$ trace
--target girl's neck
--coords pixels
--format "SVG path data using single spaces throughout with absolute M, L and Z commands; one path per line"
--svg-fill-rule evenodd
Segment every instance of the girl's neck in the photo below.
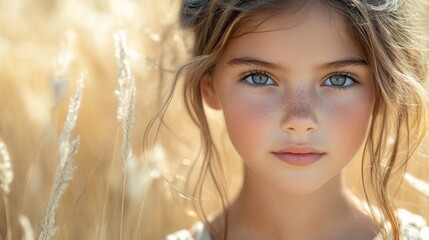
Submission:
M 255 174 L 246 168 L 242 190 L 228 210 L 228 239 L 331 239 L 366 239 L 371 240 L 376 234 L 371 219 L 361 211 L 352 203 L 351 196 L 342 184 L 341 175 L 336 176 L 318 190 L 307 194 L 289 194 L 281 191 L 267 184 L 262 179 L 249 174 Z M 214 222 L 215 229 L 223 229 L 223 217 L 219 216 Z

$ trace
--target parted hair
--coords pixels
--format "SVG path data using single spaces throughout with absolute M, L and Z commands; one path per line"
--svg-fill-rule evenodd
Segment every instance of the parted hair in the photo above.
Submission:
M 367 138 L 364 144 L 361 167 L 363 183 L 366 199 L 370 206 L 375 205 L 380 211 L 382 219 L 376 220 L 383 234 L 383 238 L 387 239 L 387 235 L 382 226 L 386 221 L 392 225 L 393 239 L 398 240 L 400 236 L 398 223 L 394 213 L 394 205 L 388 190 L 392 176 L 404 169 L 428 131 L 428 106 L 429 100 L 427 75 L 425 38 L 416 23 L 419 16 L 416 12 L 417 0 L 318 0 L 343 16 L 350 31 L 372 72 L 375 80 L 376 100 Z M 199 180 L 194 191 L 196 199 L 200 199 L 205 177 L 210 177 L 214 182 L 225 211 L 228 203 L 227 194 L 218 152 L 212 138 L 204 110 L 202 96 L 200 90 L 200 82 L 206 76 L 211 74 L 219 58 L 230 40 L 235 37 L 246 24 L 257 16 L 272 16 L 289 7 L 303 7 L 313 1 L 293 0 L 184 0 L 182 5 L 180 19 L 182 26 L 194 34 L 194 45 L 191 59 L 179 69 L 173 83 L 174 87 L 179 80 L 183 80 L 185 105 L 190 115 L 201 131 L 202 161 Z M 199 204 L 195 204 L 203 219 L 208 224 L 206 214 Z M 171 97 L 170 94 L 160 114 L 165 110 Z M 373 198 L 368 197 L 371 192 Z

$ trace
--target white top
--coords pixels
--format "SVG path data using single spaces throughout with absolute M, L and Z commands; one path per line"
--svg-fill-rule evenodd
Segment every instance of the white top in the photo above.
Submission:
M 411 213 L 404 209 L 397 209 L 396 214 L 400 224 L 401 240 L 429 240 L 429 228 L 426 223 L 426 222 L 421 216 Z M 175 233 L 171 234 L 166 237 L 166 240 L 213 240 L 207 231 L 202 222 L 197 222 L 193 227 L 191 231 L 185 230 L 181 230 Z M 378 234 L 373 240 L 382 240 L 381 234 Z M 387 226 L 388 230 L 390 234 L 390 228 L 391 227 Z

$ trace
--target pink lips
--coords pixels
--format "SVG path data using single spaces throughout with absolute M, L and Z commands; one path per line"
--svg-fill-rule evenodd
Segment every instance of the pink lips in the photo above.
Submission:
M 323 156 L 326 154 L 322 152 L 310 147 L 304 146 L 292 146 L 281 150 L 277 152 L 273 152 L 279 159 L 291 165 L 296 166 L 309 166 L 323 158 Z

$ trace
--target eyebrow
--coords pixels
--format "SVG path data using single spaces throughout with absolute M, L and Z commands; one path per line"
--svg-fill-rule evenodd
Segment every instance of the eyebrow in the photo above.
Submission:
M 283 71 L 287 70 L 287 67 L 277 64 L 258 59 L 249 57 L 245 57 L 241 58 L 234 58 L 229 61 L 228 60 L 228 65 L 232 66 L 234 65 L 259 66 L 275 70 L 283 70 Z M 354 65 L 360 65 L 367 66 L 368 64 L 364 59 L 358 58 L 348 58 L 322 64 L 322 65 L 318 66 L 318 69 L 325 69 L 336 68 Z
M 245 57 L 243 58 L 235 58 L 231 59 L 228 63 L 228 65 L 232 66 L 235 65 L 239 65 L 254 66 L 254 65 L 263 67 L 276 70 L 286 70 L 286 67 L 273 63 L 257 59 L 253 58 Z
M 364 59 L 356 58 L 349 58 L 351 59 L 346 59 L 330 62 L 322 64 L 319 68 L 322 69 L 336 68 L 348 66 L 355 65 L 360 65 L 367 66 L 368 64 Z

